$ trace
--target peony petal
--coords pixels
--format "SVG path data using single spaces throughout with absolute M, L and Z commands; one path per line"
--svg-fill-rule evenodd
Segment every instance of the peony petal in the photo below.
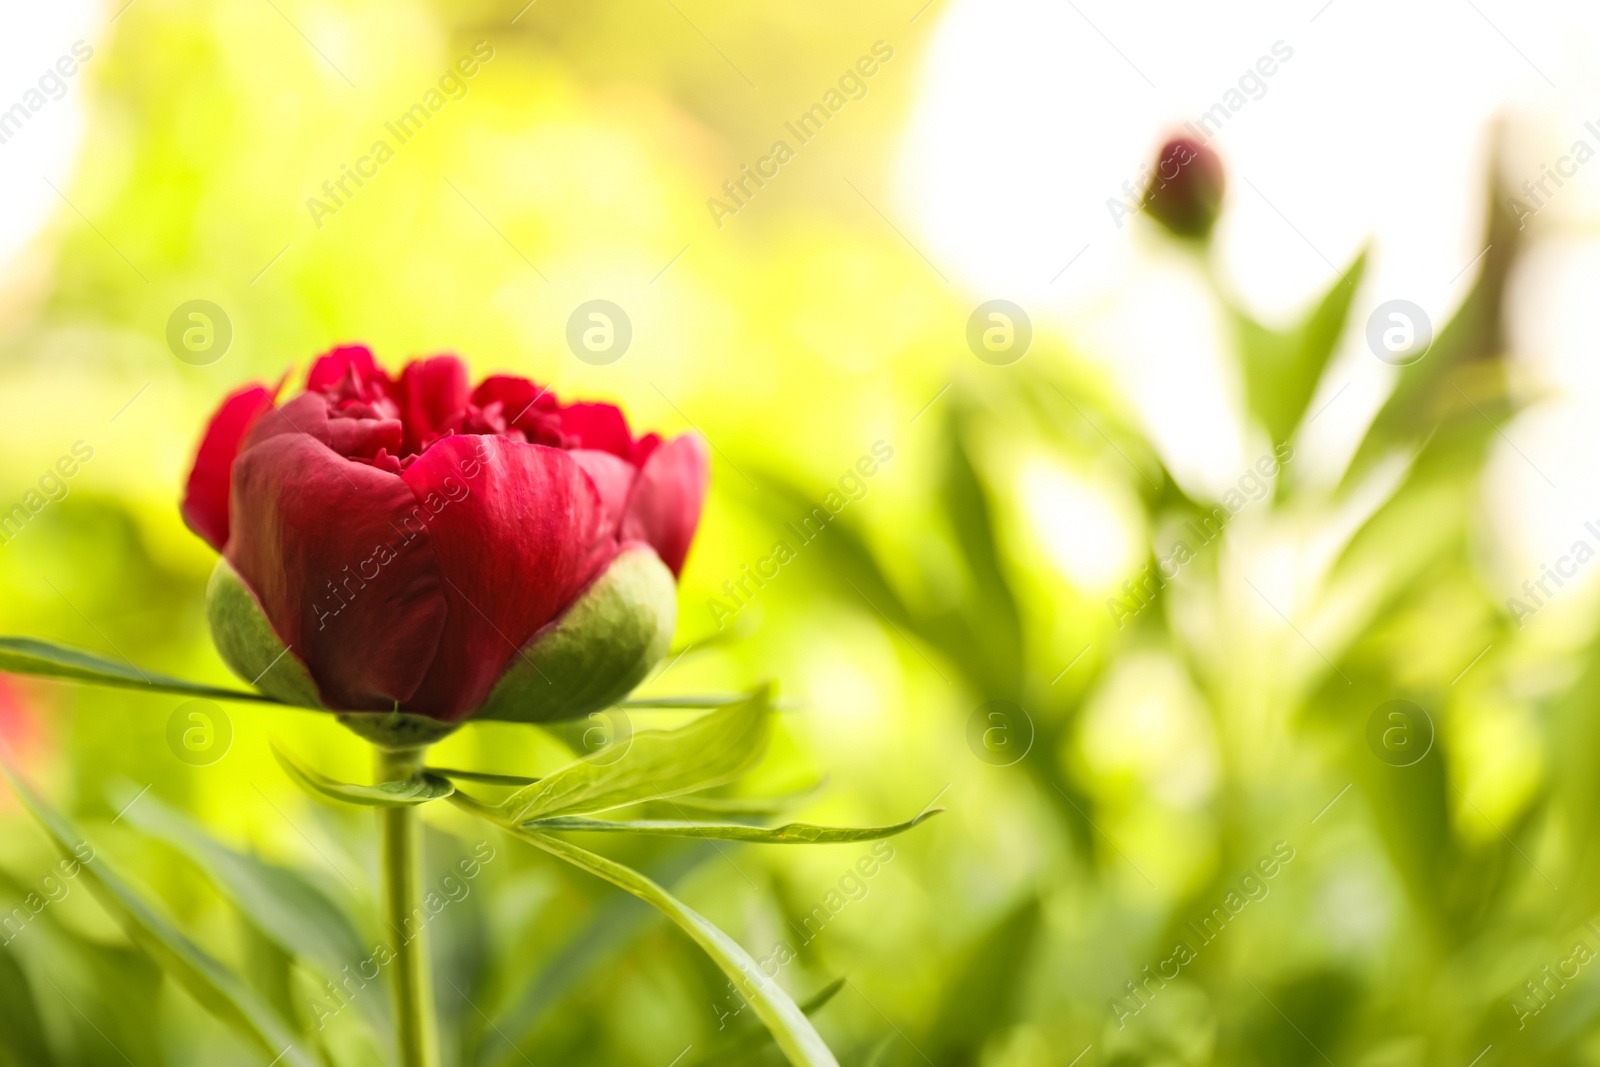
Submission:
M 377 365 L 371 352 L 366 346 L 353 345 L 336 347 L 317 359 L 309 372 L 306 387 L 307 391 L 319 392 L 336 386 L 353 367 L 357 377 L 363 383 L 375 383 L 381 386 L 380 392 L 388 393 L 389 376 Z
M 604 509 L 605 519 L 602 535 L 607 540 L 616 540 L 637 475 L 635 468 L 624 460 L 608 452 L 577 448 L 568 453 L 592 480 L 599 495 Z
M 228 560 L 259 602 L 278 637 L 307 666 L 325 706 L 338 710 L 390 710 L 413 695 L 438 650 L 447 612 L 425 512 L 401 477 L 338 456 L 308 433 L 279 432 L 247 448 L 235 462 Z
M 229 502 L 230 474 L 242 442 L 263 414 L 273 408 L 274 394 L 257 384 L 238 391 L 226 398 L 210 422 L 200 444 L 187 484 L 180 510 L 187 525 L 219 552 L 226 546 L 229 533 Z
M 578 402 L 561 408 L 559 414 L 563 433 L 573 436 L 580 442 L 576 447 L 604 451 L 625 459 L 632 458 L 633 442 L 626 420 L 621 410 L 611 404 Z
M 405 454 L 421 452 L 436 439 L 459 429 L 469 398 L 467 370 L 461 361 L 452 354 L 407 363 L 392 391 L 405 427 Z
M 482 704 L 512 658 L 536 631 L 559 615 L 606 562 L 604 505 L 592 479 L 567 452 L 495 436 L 459 435 L 441 441 L 411 464 L 402 477 L 431 514 L 428 530 L 450 610 L 438 653 L 420 688 L 403 709 L 449 721 L 463 718 Z
M 642 541 L 653 546 L 676 577 L 680 574 L 699 520 L 709 480 L 709 460 L 706 444 L 697 435 L 687 434 L 656 446 L 640 471 L 620 532 L 621 542 Z
M 257 419 L 243 441 L 240 452 L 247 451 L 275 437 L 283 435 L 302 435 L 329 447 L 334 438 L 328 428 L 327 401 L 319 394 L 303 393 Z

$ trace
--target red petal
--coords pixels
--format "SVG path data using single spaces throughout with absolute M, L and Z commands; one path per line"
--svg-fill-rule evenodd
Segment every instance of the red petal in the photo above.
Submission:
M 437 438 L 458 430 L 469 398 L 467 371 L 459 359 L 449 354 L 409 363 L 391 391 L 405 426 L 405 453 L 420 452 Z
M 371 351 L 365 346 L 354 345 L 336 347 L 317 359 L 309 372 L 306 387 L 307 391 L 319 392 L 337 385 L 353 367 L 360 382 L 382 384 L 384 393 L 388 391 L 389 381 L 388 375 L 376 363 Z
M 242 452 L 235 466 L 228 559 L 257 597 L 278 636 L 306 664 L 328 708 L 388 710 L 411 697 L 437 653 L 447 611 L 424 513 L 404 480 L 372 466 L 340 458 L 309 433 L 276 433 Z
M 568 453 L 589 476 L 599 494 L 604 514 L 602 537 L 615 542 L 638 472 L 631 464 L 608 452 L 586 449 L 576 449 Z
M 229 502 L 230 474 L 241 443 L 261 416 L 272 408 L 274 395 L 260 385 L 252 385 L 227 397 L 210 422 L 200 444 L 187 484 L 181 510 L 187 526 L 220 552 L 226 544 L 229 533 Z
M 699 520 L 709 480 L 709 463 L 706 445 L 697 435 L 686 434 L 656 447 L 640 471 L 620 532 L 622 542 L 643 541 L 651 545 L 675 575 L 680 574 Z
M 428 526 L 450 613 L 433 665 L 406 709 L 448 720 L 460 719 L 481 705 L 511 659 L 538 629 L 556 617 L 595 574 L 597 546 L 603 541 L 604 511 L 596 486 L 570 454 L 560 450 L 491 436 L 465 435 L 446 438 L 416 460 L 402 476 L 432 515 Z
M 561 428 L 564 433 L 576 437 L 580 448 L 604 451 L 625 459 L 631 458 L 633 442 L 626 420 L 621 410 L 611 404 L 578 402 L 560 409 Z

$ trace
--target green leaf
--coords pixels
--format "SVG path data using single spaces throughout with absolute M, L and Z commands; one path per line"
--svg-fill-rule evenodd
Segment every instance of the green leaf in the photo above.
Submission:
M 734 1031 L 723 1044 L 688 1067 L 711 1067 L 715 1064 L 733 1062 L 748 1064 L 773 1041 L 771 1035 L 763 1028 L 745 1023 L 736 1023 Z M 839 978 L 831 982 L 811 997 L 799 1004 L 799 1009 L 808 1016 L 813 1015 L 833 999 L 846 983 L 846 978 Z
M 535 777 L 519 776 L 485 772 L 478 772 L 429 766 L 424 768 L 425 773 L 448 779 L 476 782 L 485 784 L 511 786 L 524 786 L 536 783 L 542 779 Z
M 6 1026 L 4 1040 L 0 1044 L 0 1064 L 4 1067 L 53 1067 L 56 1061 L 50 1050 L 45 1028 L 39 1015 L 32 989 L 13 951 L 0 951 L 0 1003 L 5 1005 Z
M 66 818 L 54 810 L 25 783 L 7 758 L 0 757 L 0 768 L 25 807 L 34 815 L 66 859 L 79 862 L 79 871 L 102 906 L 122 925 L 131 941 L 178 981 L 204 1008 L 259 1046 L 268 1056 L 293 1067 L 313 1067 L 311 1062 L 295 1044 L 295 1037 L 283 1020 L 270 1011 L 240 980 L 134 892 L 103 853 L 94 850 L 87 861 L 76 849 L 84 845 L 84 838 Z
M 1252 416 L 1265 428 L 1273 445 L 1287 441 L 1301 421 L 1343 332 L 1352 300 L 1364 273 L 1367 258 L 1364 251 L 1298 327 L 1285 333 L 1260 325 L 1241 312 L 1234 313 L 1244 365 L 1247 405 Z
M 684 930 L 707 954 L 729 978 L 757 1014 L 794 1067 L 838 1067 L 837 1061 L 804 1013 L 774 981 L 766 977 L 755 960 L 741 946 L 719 928 L 639 872 L 550 835 L 505 825 L 505 830 L 572 864 L 609 882 L 651 904 Z M 461 806 L 482 816 L 486 811 L 469 802 Z
M 142 831 L 174 848 L 198 866 L 270 941 L 292 956 L 309 962 L 337 981 L 345 967 L 354 967 L 369 957 L 371 950 L 345 912 L 317 886 L 300 873 L 236 851 L 210 837 L 206 830 L 150 793 L 128 807 L 126 796 L 112 802 L 125 811 L 125 818 Z M 389 1037 L 391 1023 L 387 998 L 381 992 L 355 999 L 381 1039 Z
M 532 819 L 598 812 L 646 800 L 657 799 L 708 788 L 734 780 L 754 766 L 764 752 L 768 736 L 771 708 L 769 687 L 765 687 L 741 702 L 721 709 L 674 730 L 641 732 L 631 736 L 619 758 L 613 746 L 572 763 L 507 798 L 497 809 L 497 817 L 511 823 Z
M 623 708 L 658 709 L 698 709 L 722 707 L 742 702 L 748 698 L 748 694 L 705 694 L 630 698 L 616 705 Z
M 794 822 L 774 829 L 731 823 L 708 823 L 688 821 L 646 820 L 607 821 L 576 817 L 551 818 L 525 821 L 522 825 L 528 829 L 538 831 L 622 832 L 661 836 L 693 837 L 776 844 L 813 844 L 846 843 L 880 839 L 903 833 L 945 809 L 936 807 L 904 822 L 886 826 L 861 828 L 827 827 Z
M 228 700 L 278 703 L 270 698 L 260 694 L 193 683 L 107 660 L 88 652 L 30 638 L 0 636 L 0 672 L 54 678 L 87 684 Z
M 309 794 L 357 805 L 379 807 L 402 807 L 425 803 L 450 796 L 455 788 L 448 780 L 425 772 L 409 781 L 386 782 L 376 785 L 363 785 L 339 782 L 301 764 L 274 743 L 273 751 L 280 765 L 292 780 Z

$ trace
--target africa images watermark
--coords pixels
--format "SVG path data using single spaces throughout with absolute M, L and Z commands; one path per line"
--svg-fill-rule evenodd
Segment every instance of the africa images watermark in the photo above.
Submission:
M 463 902 L 471 891 L 470 882 L 480 875 L 484 866 L 496 858 L 496 850 L 486 841 L 480 841 L 473 846 L 473 858 L 460 859 L 453 870 L 441 877 L 436 888 L 429 889 L 399 927 L 390 932 L 399 940 L 394 949 L 410 943 L 451 904 Z M 391 946 L 379 942 L 366 958 L 343 967 L 341 981 L 325 980 L 324 987 L 326 998 L 311 1001 L 310 1008 L 317 1020 L 317 1030 L 324 1029 L 328 1020 L 338 1015 L 356 999 L 369 983 L 378 979 L 382 969 L 397 958 Z
M 1222 504 L 1197 522 L 1190 520 L 1184 525 L 1202 549 L 1217 538 L 1230 520 L 1250 502 L 1264 499 L 1269 494 L 1271 481 L 1294 456 L 1293 446 L 1286 443 L 1277 446 L 1272 453 L 1261 456 L 1222 497 Z M 1187 540 L 1178 540 L 1167 557 L 1144 567 L 1138 582 L 1123 582 L 1124 596 L 1107 597 L 1106 606 L 1120 630 L 1154 601 L 1159 593 L 1198 552 Z
M 713 596 L 707 599 L 707 607 L 718 630 L 722 629 L 746 607 L 769 582 L 777 578 L 782 568 L 799 556 L 797 548 L 808 544 L 824 531 L 828 523 L 849 505 L 865 498 L 869 491 L 868 480 L 894 457 L 894 448 L 880 439 L 871 446 L 870 455 L 864 454 L 837 480 L 837 489 L 829 491 L 820 504 L 801 517 L 798 525 L 791 520 L 784 523 L 786 531 L 793 536 L 793 543 L 787 536 L 776 541 L 770 554 L 756 561 L 753 569 L 749 563 L 741 566 L 741 576 L 722 583 L 728 600 Z
M 1511 196 L 1507 196 L 1507 208 L 1517 217 L 1519 231 L 1526 227 L 1527 221 L 1541 212 L 1565 184 L 1564 179 L 1573 179 L 1577 174 L 1579 168 L 1595 157 L 1597 151 L 1587 140 L 1580 138 L 1573 142 L 1568 153 L 1557 158 L 1553 166 L 1547 162 L 1541 163 L 1539 176 L 1522 182 L 1519 190 L 1527 197 L 1526 201 Z M 1600 142 L 1600 123 L 1591 119 L 1583 128 Z M 1554 182 L 1554 190 L 1548 185 Z
M 1558 558 L 1553 566 L 1542 562 L 1540 577 L 1524 580 L 1521 590 L 1527 601 L 1513 597 L 1507 598 L 1506 606 L 1516 622 L 1519 630 L 1525 626 L 1526 620 L 1537 614 L 1554 595 L 1549 585 L 1553 583 L 1558 591 L 1566 585 L 1563 579 L 1574 579 L 1580 568 L 1597 555 L 1595 544 L 1600 544 L 1600 525 L 1588 520 L 1583 527 L 1589 537 L 1581 537 L 1574 541 L 1568 553 Z M 1595 541 L 1591 545 L 1590 536 Z
M 448 475 L 440 480 L 442 492 L 430 491 L 421 497 L 418 505 L 401 518 L 398 525 L 391 519 L 390 525 L 398 535 L 395 541 L 376 544 L 370 555 L 353 566 L 347 563 L 341 571 L 344 577 L 336 584 L 331 578 L 325 582 L 329 594 L 313 604 L 320 631 L 326 628 L 328 619 L 339 615 L 369 583 L 378 579 L 384 567 L 398 558 L 401 551 L 417 537 L 428 531 L 428 520 L 439 514 L 451 503 L 460 503 L 470 495 L 470 487 L 466 482 L 478 477 L 489 460 L 487 450 L 479 442 L 475 455 L 469 455 L 456 467 L 465 482 Z
M 48 101 L 59 100 L 67 94 L 66 79 L 72 77 L 94 54 L 93 48 L 79 39 L 70 47 L 70 54 L 64 54 L 37 79 L 37 87 L 26 90 L 19 101 L 0 113 L 0 144 L 6 143 L 18 134 L 31 117 L 43 109 Z
M 1586 939 L 1575 940 L 1571 953 L 1564 959 L 1557 961 L 1553 970 L 1550 964 L 1544 965 L 1535 977 L 1524 982 L 1523 988 L 1528 1000 L 1520 1000 L 1521 994 L 1508 997 L 1509 1006 L 1519 1019 L 1518 1031 L 1526 1029 L 1529 1020 L 1541 1014 L 1571 982 L 1579 978 L 1583 969 L 1597 958 L 1597 951 Z M 1585 925 L 1589 933 L 1596 936 L 1596 945 L 1600 945 L 1600 931 L 1592 920 L 1586 920 Z
M 1295 858 L 1296 852 L 1288 841 L 1276 841 L 1270 853 L 1262 856 L 1225 895 L 1222 902 L 1202 918 L 1199 927 L 1191 920 L 1187 925 L 1195 933 L 1198 944 L 1192 947 L 1187 940 L 1176 943 L 1171 954 L 1153 968 L 1147 965 L 1141 969 L 1142 979 L 1137 983 L 1132 980 L 1125 982 L 1126 1000 L 1114 996 L 1108 1002 L 1110 1013 L 1120 1029 L 1126 1028 L 1126 1020 L 1140 1014 L 1168 982 L 1178 978 L 1182 969 L 1198 958 L 1199 951 L 1217 939 L 1225 928 L 1241 914 L 1250 903 L 1264 901 L 1270 893 L 1270 882 Z
M 94 849 L 87 842 L 80 842 L 72 848 L 74 858 L 62 858 L 57 865 L 61 877 L 51 873 L 41 877 L 37 891 L 30 891 L 24 898 L 21 904 L 0 916 L 0 934 L 5 938 L 0 943 L 8 947 L 26 928 L 29 924 L 51 904 L 63 901 L 71 892 L 70 884 L 80 873 L 83 865 L 90 863 L 95 857 Z
M 775 942 L 770 952 L 756 963 L 761 976 L 746 974 L 752 991 L 775 979 L 782 968 L 798 958 L 798 952 L 817 938 L 825 927 L 851 904 L 864 901 L 871 891 L 869 883 L 897 856 L 894 847 L 886 840 L 880 840 L 839 878 L 835 888 L 830 888 L 819 903 L 804 915 L 798 927 L 790 924 L 800 938 L 797 945 L 782 940 Z M 726 1028 L 728 1019 L 742 1012 L 749 998 L 731 979 L 727 984 L 729 995 L 725 1002 L 736 1005 L 730 1009 L 715 1003 L 712 1009 L 719 1019 L 719 1030 Z
M 469 91 L 468 81 L 495 57 L 495 49 L 484 40 L 474 44 L 470 54 L 461 56 L 438 80 L 438 87 L 426 90 L 419 102 L 413 104 L 393 121 L 384 123 L 384 128 L 395 138 L 395 146 L 382 137 L 374 141 L 368 153 L 357 158 L 353 164 L 341 164 L 339 175 L 321 184 L 326 201 L 314 196 L 307 198 L 306 206 L 317 229 L 322 229 L 327 216 L 337 215 L 371 179 L 378 175 L 380 167 L 395 158 L 397 147 L 404 145 L 422 131 L 427 122 L 450 102 L 464 99 Z
M 1198 117 L 1198 121 L 1186 121 L 1182 127 L 1201 145 L 1207 145 L 1231 118 L 1237 115 L 1250 101 L 1262 99 L 1270 89 L 1267 83 L 1294 55 L 1294 49 L 1281 38 L 1270 46 L 1270 54 L 1264 54 L 1237 79 L 1236 86 L 1225 91 L 1220 99 Z M 1106 203 L 1111 220 L 1120 230 L 1124 218 L 1141 210 L 1149 191 L 1157 181 L 1162 185 L 1177 178 L 1177 169 L 1191 161 L 1192 155 L 1188 158 L 1178 156 L 1161 162 L 1162 171 L 1154 171 L 1147 162 L 1137 175 L 1121 184 L 1125 198 L 1108 197 Z M 1170 165 L 1172 173 L 1164 172 Z
M 9 545 L 29 522 L 49 504 L 63 500 L 70 492 L 69 480 L 79 472 L 81 465 L 89 462 L 95 454 L 93 447 L 82 439 L 73 443 L 69 454 L 64 454 L 37 479 L 37 489 L 29 489 L 19 502 L 0 512 L 0 545 Z
M 808 144 L 834 116 L 841 112 L 850 100 L 863 100 L 869 93 L 868 80 L 878 73 L 882 64 L 886 64 L 894 58 L 894 48 L 880 39 L 871 46 L 871 54 L 861 56 L 822 97 L 795 120 L 783 125 L 801 147 Z M 796 147 L 781 138 L 774 141 L 767 155 L 758 158 L 753 166 L 741 163 L 740 175 L 723 183 L 722 190 L 726 198 L 709 197 L 706 205 L 718 229 L 723 228 L 725 217 L 738 214 L 767 182 L 777 177 L 782 167 L 797 156 Z

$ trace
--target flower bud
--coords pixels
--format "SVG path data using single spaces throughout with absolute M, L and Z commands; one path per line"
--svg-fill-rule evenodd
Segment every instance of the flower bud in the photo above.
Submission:
M 494 376 L 470 390 L 462 363 L 449 355 L 412 363 L 393 379 L 361 348 L 330 352 L 312 368 L 305 392 L 282 405 L 261 386 L 244 390 L 223 405 L 202 443 L 183 508 L 188 524 L 222 552 L 208 590 L 208 617 L 220 655 L 238 675 L 282 702 L 333 711 L 354 730 L 382 744 L 428 743 L 471 717 L 545 721 L 581 716 L 624 698 L 666 654 L 676 617 L 676 583 L 698 522 L 708 476 L 707 449 L 697 437 L 633 436 L 618 408 L 602 404 L 565 404 L 525 379 Z
M 1145 211 L 1175 236 L 1203 240 L 1208 236 L 1219 213 L 1225 186 L 1225 175 L 1220 157 L 1204 144 L 1191 138 L 1181 136 L 1169 140 L 1162 148 L 1145 194 L 1143 206 Z

